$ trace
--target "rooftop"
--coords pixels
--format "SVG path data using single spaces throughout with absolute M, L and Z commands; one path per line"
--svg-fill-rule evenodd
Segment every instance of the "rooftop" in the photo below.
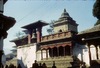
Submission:
M 31 29 L 36 29 L 36 28 L 48 25 L 49 24 L 41 20 L 40 20 L 38 21 L 37 21 L 33 23 L 26 25 L 20 28 Z
M 71 18 L 69 14 L 66 10 L 65 8 L 63 12 L 61 15 L 61 17 L 53 24 L 55 25 L 63 23 L 69 23 L 75 25 L 77 25 L 75 21 Z
M 100 31 L 100 24 L 98 25 L 97 25 L 89 29 L 79 32 L 78 34 L 83 34 L 95 32 Z
M 5 31 L 9 30 L 15 23 L 16 21 L 14 18 L 5 16 L 1 14 L 0 15 L 0 19 L 1 23 L 0 24 L 2 23 L 4 28 L 2 29 Z
M 27 34 L 26 36 L 21 36 L 23 37 L 16 38 L 10 41 L 11 42 L 13 42 L 21 40 L 27 38 Z

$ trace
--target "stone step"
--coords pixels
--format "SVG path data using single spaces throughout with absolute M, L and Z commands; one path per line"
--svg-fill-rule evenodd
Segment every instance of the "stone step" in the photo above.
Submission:
M 64 61 L 63 60 L 71 61 L 69 60 L 73 61 L 73 58 L 71 57 L 53 57 L 55 58 L 51 58 L 40 60 L 43 61 L 52 61 L 50 60 L 55 61 L 62 61 L 60 60 Z
M 49 62 L 53 61 L 60 62 L 64 61 L 65 62 L 72 62 L 74 60 L 43 60 L 38 62 Z
M 69 57 L 70 56 L 66 57 L 58 57 L 51 59 L 53 58 L 46 59 L 48 60 L 44 59 L 40 61 L 37 62 L 40 63 L 46 63 L 47 67 L 50 68 L 52 67 L 53 63 L 54 60 L 55 62 L 55 66 L 56 64 L 57 68 L 65 68 L 72 67 L 71 63 L 69 62 L 73 62 L 73 60 L 71 56 Z

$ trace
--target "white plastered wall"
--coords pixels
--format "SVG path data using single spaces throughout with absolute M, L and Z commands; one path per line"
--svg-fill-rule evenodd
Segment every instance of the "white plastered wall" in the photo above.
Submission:
M 68 30 L 69 30 L 77 32 L 77 26 L 69 24 L 68 25 Z
M 87 45 L 81 45 L 76 43 L 73 48 L 73 55 L 77 57 L 79 60 L 85 62 L 87 66 L 91 65 L 89 63 L 89 54 Z
M 22 67 L 23 68 L 25 68 L 27 65 L 27 68 L 29 68 L 33 66 L 31 65 L 35 62 L 33 61 L 36 60 L 36 44 L 34 44 L 30 46 L 28 45 L 23 45 L 23 47 L 18 47 L 17 51 L 17 55 L 18 63 L 20 63 Z
M 41 60 L 41 50 L 38 50 L 36 56 L 36 60 L 39 61 Z
M 94 45 L 90 45 L 90 49 L 91 55 L 91 60 L 96 60 L 97 58 L 96 53 L 96 49 Z
M 54 31 L 55 33 L 59 32 L 60 28 L 64 33 L 64 31 L 68 31 L 68 25 L 59 25 L 61 26 L 56 26 L 54 27 Z

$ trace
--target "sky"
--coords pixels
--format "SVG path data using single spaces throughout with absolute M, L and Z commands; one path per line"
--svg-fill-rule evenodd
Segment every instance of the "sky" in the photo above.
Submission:
M 7 31 L 8 32 L 8 36 L 7 37 L 4 41 L 4 50 L 5 54 L 8 54 L 12 52 L 9 50 L 14 49 L 11 47 L 15 46 L 15 44 L 9 41 L 15 39 L 16 37 L 16 33 L 20 32 L 24 29 L 20 28 L 23 26 L 34 22 L 40 20 L 47 21 L 45 22 L 50 23 L 52 19 L 53 20 L 58 20 L 62 13 L 65 8 L 66 10 L 69 14 L 76 22 L 76 23 L 80 25 L 78 25 L 78 30 L 79 32 L 90 28 L 94 26 L 94 25 L 97 20 L 95 17 L 93 17 L 92 11 L 94 3 L 95 3 L 95 0 L 8 0 L 6 4 L 4 6 L 4 15 L 8 16 L 13 17 L 16 19 L 16 23 L 12 28 Z M 44 27 L 42 31 L 43 31 L 43 35 L 46 35 L 47 34 L 46 29 L 50 27 L 47 26 L 45 27 Z

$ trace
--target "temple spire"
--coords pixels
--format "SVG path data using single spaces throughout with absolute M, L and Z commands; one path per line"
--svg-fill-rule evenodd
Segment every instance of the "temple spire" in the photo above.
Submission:
M 66 11 L 66 9 L 64 9 L 64 14 Z
M 65 8 L 63 12 L 61 15 L 61 17 L 70 17 L 67 11 L 66 10 Z

